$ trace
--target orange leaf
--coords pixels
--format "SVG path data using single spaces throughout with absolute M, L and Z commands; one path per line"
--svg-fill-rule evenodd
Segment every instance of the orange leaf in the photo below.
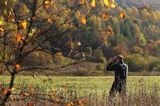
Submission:
M 44 9 L 48 9 L 50 7 L 51 3 L 49 0 L 44 0 L 43 3 L 43 5 Z
M 22 30 L 26 30 L 27 26 L 27 22 L 28 21 L 24 20 L 20 22 L 20 27 L 21 25 Z
M 21 35 L 17 33 L 15 38 L 18 43 L 21 42 L 22 38 L 22 36 Z
M 66 106 L 74 106 L 73 102 L 70 102 L 65 105 Z
M 108 29 L 107 28 L 106 34 L 108 35 L 112 35 L 112 30 Z
M 2 93 L 4 96 L 10 91 L 12 91 L 8 89 L 4 89 L 2 92 Z
M 119 17 L 120 15 L 120 18 L 124 19 L 126 16 L 124 12 L 122 12 L 124 11 L 120 12 Z
M 110 17 L 109 14 L 105 13 L 103 15 L 102 13 L 102 18 L 107 21 Z
M 18 71 L 21 67 L 21 65 L 20 64 L 16 64 L 16 66 L 15 66 Z
M 81 18 L 81 22 L 82 24 L 86 24 L 86 20 L 87 21 L 85 16 L 82 16 Z

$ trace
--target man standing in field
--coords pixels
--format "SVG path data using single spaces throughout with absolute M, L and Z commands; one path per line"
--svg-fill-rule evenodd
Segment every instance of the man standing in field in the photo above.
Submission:
M 107 71 L 114 71 L 115 73 L 115 79 L 110 90 L 109 95 L 110 93 L 110 98 L 116 97 L 115 96 L 118 91 L 120 93 L 118 94 L 122 97 L 124 97 L 126 94 L 126 83 L 128 72 L 128 65 L 124 63 L 123 58 L 123 56 L 120 55 L 113 57 L 111 61 L 111 63 L 110 61 L 107 67 Z

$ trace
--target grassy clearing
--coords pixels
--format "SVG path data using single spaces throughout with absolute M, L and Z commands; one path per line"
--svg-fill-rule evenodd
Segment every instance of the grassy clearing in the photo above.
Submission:
M 114 79 L 110 76 L 102 77 L 76 77 L 58 76 L 60 77 L 54 76 L 47 77 L 43 76 L 34 77 L 28 76 L 19 76 L 16 78 L 15 85 L 15 89 L 12 93 L 18 94 L 22 92 L 28 92 L 32 94 L 32 95 L 28 98 L 26 103 L 29 101 L 36 101 L 35 104 L 40 103 L 35 100 L 32 98 L 44 98 L 50 99 L 56 103 L 61 104 L 57 106 L 62 106 L 67 104 L 69 102 L 73 102 L 75 105 L 77 102 L 77 100 L 81 100 L 84 99 L 90 101 L 88 105 L 86 106 L 93 106 L 94 103 L 95 105 L 94 106 L 107 106 L 108 103 L 107 98 L 110 88 Z M 127 105 L 131 102 L 136 105 L 143 105 L 143 103 L 154 105 L 154 103 L 156 103 L 160 102 L 160 91 L 160 77 L 156 76 L 129 76 L 128 81 L 128 93 L 127 100 L 125 101 L 129 101 L 125 104 Z M 7 87 L 6 82 L 10 81 L 8 76 L 2 76 L 4 77 L 0 77 L 0 84 Z M 124 104 L 118 97 L 115 103 L 109 105 L 121 104 Z M 50 96 L 42 95 L 36 96 L 33 94 L 47 94 Z M 45 105 L 49 105 L 48 102 L 44 101 L 44 99 L 43 100 L 43 102 L 46 103 Z M 50 97 L 51 94 L 54 97 Z
M 48 77 L 42 76 L 35 77 L 29 76 L 19 76 L 17 77 L 16 78 L 15 85 L 19 85 L 34 86 L 38 86 L 41 88 L 46 89 L 46 93 L 47 92 L 54 89 L 59 89 L 64 87 L 69 88 L 74 88 L 82 90 L 82 91 L 87 90 L 96 90 L 101 92 L 102 91 L 106 91 L 108 92 L 111 86 L 114 79 L 110 76 L 102 77 L 77 77 L 57 76 Z M 128 79 L 127 83 L 128 87 L 128 91 L 131 92 L 136 92 L 137 88 L 137 87 L 144 86 L 148 88 L 148 90 L 152 89 L 155 85 L 159 87 L 160 87 L 160 77 L 158 76 L 129 76 Z M 10 81 L 8 76 L 2 76 L 4 77 L 0 77 L 0 84 L 6 85 L 5 84 Z

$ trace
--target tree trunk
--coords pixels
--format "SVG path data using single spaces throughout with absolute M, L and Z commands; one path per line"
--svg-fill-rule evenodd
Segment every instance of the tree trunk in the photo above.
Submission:
M 7 93 L 4 97 L 1 104 L 0 105 L 1 106 L 5 106 L 5 104 L 10 96 L 11 95 L 11 91 L 7 92 Z M 11 74 L 11 78 L 9 88 L 11 90 L 14 84 L 15 74 Z

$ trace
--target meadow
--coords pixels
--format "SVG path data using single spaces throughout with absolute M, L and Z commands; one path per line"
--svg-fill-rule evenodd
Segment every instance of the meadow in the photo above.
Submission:
M 54 104 L 56 106 L 99 106 L 118 105 L 122 106 L 135 105 L 137 106 L 142 105 L 149 105 L 158 106 L 160 102 L 160 77 L 156 76 L 130 76 L 128 77 L 127 86 L 127 96 L 125 102 L 117 95 L 117 96 L 111 104 L 109 100 L 108 99 L 108 93 L 114 79 L 110 76 L 87 77 L 81 77 L 59 76 L 34 76 L 36 77 L 28 76 L 18 76 L 15 81 L 15 85 L 12 92 L 13 94 L 8 102 L 8 105 L 12 103 L 12 106 L 17 105 L 17 103 L 22 104 L 25 106 L 29 103 L 32 103 L 36 105 L 34 106 L 39 106 L 44 105 L 49 106 Z M 8 76 L 2 76 L 4 77 L 0 77 L 0 84 L 7 87 L 6 83 L 10 80 Z

